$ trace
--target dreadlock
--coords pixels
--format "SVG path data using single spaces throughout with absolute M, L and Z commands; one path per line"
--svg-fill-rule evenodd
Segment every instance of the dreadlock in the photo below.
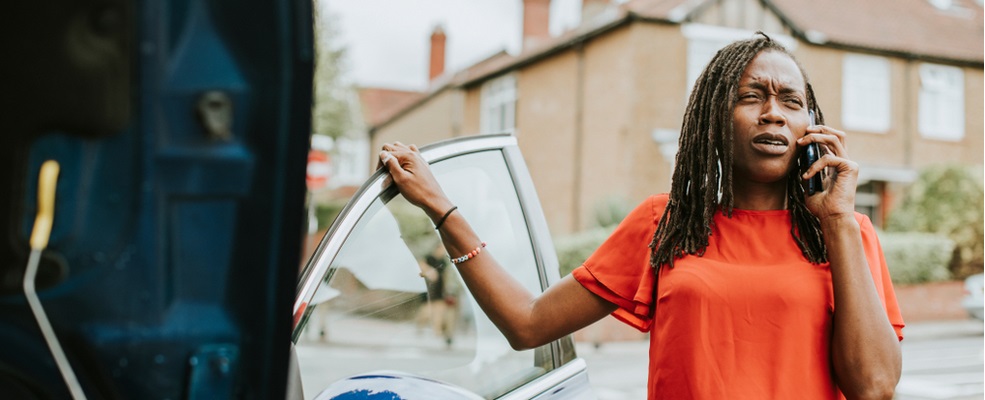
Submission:
M 762 32 L 758 32 L 761 37 L 735 42 L 719 50 L 699 77 L 690 96 L 684 117 L 668 203 L 650 245 L 652 266 L 658 276 L 660 266 L 665 264 L 672 268 L 674 260 L 687 254 L 702 256 L 707 247 L 712 228 L 714 214 L 719 211 L 728 217 L 732 216 L 734 199 L 732 190 L 733 132 L 732 120 L 739 81 L 746 67 L 756 55 L 764 51 L 776 51 L 787 55 L 796 61 L 790 52 Z M 792 222 L 791 234 L 805 257 L 812 263 L 826 262 L 826 250 L 821 233 L 819 220 L 806 208 L 799 170 L 793 167 L 787 176 L 787 202 Z M 823 115 L 817 104 L 812 86 L 808 81 L 806 91 L 808 108 L 814 110 L 818 123 L 823 124 Z M 807 82 L 807 75 L 798 63 L 801 72 Z

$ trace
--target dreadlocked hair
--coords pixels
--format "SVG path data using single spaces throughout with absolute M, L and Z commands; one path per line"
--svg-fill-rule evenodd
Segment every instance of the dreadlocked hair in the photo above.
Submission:
M 719 50 L 698 78 L 691 93 L 683 120 L 669 200 L 649 247 L 651 251 L 651 265 L 658 276 L 660 266 L 667 265 L 672 268 L 674 260 L 687 254 L 702 256 L 708 245 L 708 239 L 711 234 L 714 214 L 720 212 L 731 218 L 734 201 L 732 186 L 733 138 L 732 118 L 740 79 L 745 69 L 755 56 L 764 51 L 777 51 L 794 58 L 783 46 L 761 32 L 757 32 L 761 37 L 735 42 Z M 806 207 L 799 169 L 792 167 L 787 176 L 787 202 L 792 224 L 791 234 L 805 257 L 814 264 L 826 262 L 827 256 L 818 220 Z M 806 91 L 808 108 L 814 110 L 818 124 L 823 124 L 823 115 L 817 104 L 812 86 L 807 83 Z M 806 82 L 808 77 L 798 62 L 799 68 Z

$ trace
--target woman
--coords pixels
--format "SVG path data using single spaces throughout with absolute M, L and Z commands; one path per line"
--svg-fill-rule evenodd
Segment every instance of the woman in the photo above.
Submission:
M 671 192 L 650 197 L 631 212 L 603 245 L 581 267 L 535 298 L 505 273 L 440 188 L 415 147 L 391 142 L 379 156 L 403 195 L 426 212 L 438 228 L 449 256 L 457 258 L 459 272 L 480 305 L 516 349 L 533 348 L 572 332 L 610 314 L 650 334 L 649 398 L 757 399 L 858 398 L 891 398 L 900 376 L 902 321 L 879 244 L 869 219 L 853 211 L 858 165 L 847 158 L 844 132 L 809 122 L 809 109 L 824 121 L 804 71 L 782 46 L 765 36 L 734 43 L 719 51 L 696 82 L 685 114 Z M 798 168 L 797 151 L 811 142 L 821 145 L 828 153 L 802 173 Z M 822 192 L 807 196 L 800 183 L 826 169 L 830 172 Z

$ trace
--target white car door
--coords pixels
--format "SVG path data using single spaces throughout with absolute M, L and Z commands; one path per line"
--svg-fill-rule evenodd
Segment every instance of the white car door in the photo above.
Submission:
M 469 295 L 426 215 L 385 184 L 386 174 L 378 170 L 349 202 L 329 230 L 303 272 L 294 309 L 296 323 L 293 336 L 296 359 L 305 398 L 331 398 L 339 394 L 354 395 L 388 390 L 403 399 L 448 389 L 464 398 L 509 399 L 592 398 L 583 360 L 576 357 L 570 336 L 529 351 L 515 351 Z M 486 250 L 532 293 L 540 293 L 559 278 L 556 255 L 538 199 L 513 135 L 482 135 L 450 140 L 422 148 L 422 153 L 448 196 L 488 246 Z

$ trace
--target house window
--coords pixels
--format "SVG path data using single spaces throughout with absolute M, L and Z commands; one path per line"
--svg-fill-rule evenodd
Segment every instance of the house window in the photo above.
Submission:
M 514 132 L 515 127 L 516 91 L 516 80 L 515 75 L 510 74 L 487 81 L 483 84 L 481 90 L 481 114 L 480 118 L 481 132 L 486 133 Z
M 337 149 L 333 165 L 335 171 L 334 182 L 329 182 L 331 187 L 346 186 L 359 186 L 368 176 L 367 165 L 372 165 L 369 158 L 370 150 L 369 142 L 364 138 L 349 138 L 343 137 L 336 141 Z
M 957 141 L 964 137 L 964 95 L 963 90 L 964 82 L 962 69 L 955 67 L 931 64 L 922 64 L 920 70 L 919 119 L 919 131 L 924 137 L 945 140 Z
M 875 227 L 884 228 L 884 222 L 883 218 L 884 214 L 882 199 L 885 189 L 885 183 L 880 181 L 870 181 L 857 186 L 855 198 L 855 211 L 856 211 L 869 217 Z
M 686 84 L 685 101 L 689 98 L 690 94 L 697 79 L 707 65 L 718 51 L 725 46 L 735 41 L 757 37 L 754 31 L 701 24 L 683 24 L 681 28 L 683 36 L 687 39 L 687 80 Z M 797 43 L 791 36 L 775 33 L 770 33 L 770 37 L 779 42 L 790 51 L 795 50 Z
M 687 52 L 687 85 L 685 95 L 685 99 L 689 98 L 694 85 L 701 73 L 717 52 L 717 51 L 732 41 L 712 38 L 695 38 L 688 41 Z
M 888 60 L 881 57 L 847 54 L 843 60 L 843 78 L 842 82 L 843 96 L 842 106 L 843 124 L 846 129 L 882 133 L 886 132 L 890 126 L 890 66 Z

